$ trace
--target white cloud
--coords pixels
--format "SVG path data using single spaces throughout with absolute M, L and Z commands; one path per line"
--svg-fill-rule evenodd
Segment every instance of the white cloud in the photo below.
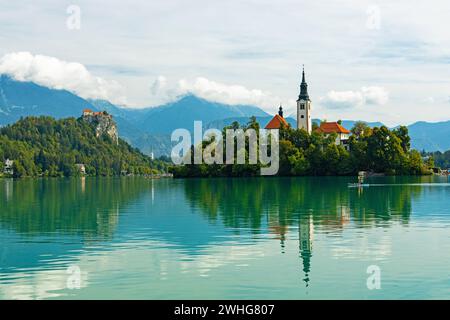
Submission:
M 326 97 L 322 99 L 323 104 L 329 107 L 338 108 L 349 108 L 354 106 L 361 105 L 363 101 L 363 97 L 361 92 L 353 91 L 333 91 L 328 92 Z
M 333 90 L 327 93 L 326 97 L 320 99 L 321 103 L 328 107 L 333 108 L 351 108 L 358 107 L 366 105 L 385 105 L 389 99 L 389 93 L 385 88 L 381 87 L 373 86 L 368 87 L 363 87 L 359 90 L 355 91 L 335 91 Z
M 275 110 L 281 102 L 285 106 L 292 106 L 294 101 L 286 101 L 281 98 L 270 93 L 257 89 L 249 89 L 241 85 L 231 84 L 226 84 L 213 81 L 203 77 L 198 77 L 192 80 L 182 79 L 171 84 L 167 80 L 165 76 L 159 76 L 151 86 L 151 92 L 157 99 L 169 101 L 173 100 L 182 95 L 187 94 L 192 94 L 207 100 L 231 105 L 240 104 L 254 105 L 269 110 Z
M 40 85 L 55 89 L 64 89 L 72 92 L 84 98 L 103 99 L 119 104 L 126 104 L 126 99 L 123 93 L 123 88 L 115 81 L 108 81 L 99 77 L 93 76 L 81 63 L 63 61 L 56 58 L 42 55 L 34 55 L 29 52 L 15 52 L 4 55 L 0 60 L 0 74 L 5 74 L 9 75 L 18 81 L 30 81 Z
M 385 88 L 376 86 L 373 86 L 369 87 L 362 87 L 361 91 L 364 99 L 364 103 L 366 104 L 373 105 L 384 105 L 388 102 L 389 98 L 389 94 L 387 90 Z
M 161 93 L 167 86 L 167 78 L 163 76 L 159 76 L 154 82 L 151 86 L 151 91 L 152 95 L 157 95 Z
M 231 85 L 215 82 L 202 77 L 198 77 L 192 82 L 184 80 L 180 80 L 178 84 L 181 91 L 191 93 L 208 100 L 231 104 L 249 104 L 261 106 L 270 104 L 270 103 L 274 98 L 270 93 L 266 93 L 258 89 L 247 89 L 246 87 L 239 85 Z
M 426 97 L 428 98 L 424 99 L 424 102 L 429 104 L 433 104 L 437 101 L 436 100 L 435 98 L 430 96 L 431 97 Z

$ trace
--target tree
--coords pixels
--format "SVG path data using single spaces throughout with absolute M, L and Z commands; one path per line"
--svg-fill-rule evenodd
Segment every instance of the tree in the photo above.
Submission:
M 401 126 L 396 129 L 395 128 L 393 132 L 401 141 L 401 145 L 404 152 L 409 152 L 410 148 L 410 139 L 408 131 L 408 128 L 405 126 Z
M 151 167 L 154 166 L 163 170 L 167 170 L 168 164 L 160 160 L 152 160 L 120 139 L 118 145 L 110 139 L 96 136 L 95 127 L 83 120 L 71 118 L 56 120 L 50 117 L 29 117 L 22 119 L 16 123 L 0 129 L 0 157 L 15 160 L 17 172 L 15 177 L 30 176 L 71 176 L 80 174 L 74 164 L 79 163 L 85 164 L 88 175 L 117 175 L 121 173 L 120 169 L 122 161 L 126 163 L 128 168 L 134 172 L 145 174 L 151 172 Z
M 15 160 L 13 164 L 13 177 L 18 178 L 25 177 L 26 175 L 26 171 L 24 167 L 21 163 L 20 160 Z
M 365 135 L 370 129 L 366 123 L 362 121 L 357 121 L 354 125 L 352 129 L 351 128 L 351 133 L 357 137 L 355 138 L 359 138 Z
M 313 122 L 312 125 L 312 131 L 314 131 L 319 128 L 319 125 L 315 122 Z
M 433 156 L 429 156 L 429 157 L 426 161 L 426 163 L 425 161 L 427 167 L 429 168 L 433 168 L 435 167 L 435 163 L 434 158 Z
M 294 146 L 292 142 L 287 140 L 281 140 L 279 146 L 280 150 L 279 165 L 279 170 L 278 174 L 281 175 L 290 175 L 292 167 L 292 163 L 293 159 L 290 157 L 295 157 L 298 151 L 298 149 Z
M 240 125 L 238 121 L 233 121 L 229 128 L 234 129 L 232 130 L 236 130 L 240 128 Z M 256 117 L 255 120 L 256 122 Z
M 257 121 L 255 116 L 251 116 L 249 121 L 245 129 L 253 129 L 258 132 L 260 128 L 260 126 L 258 122 Z
M 280 142 L 279 147 L 279 168 L 278 175 L 350 175 L 362 170 L 367 171 L 372 171 L 389 174 L 428 174 L 428 168 L 434 164 L 430 161 L 424 164 L 422 158 L 418 152 L 409 150 L 409 136 L 407 130 L 401 127 L 392 131 L 384 126 L 371 129 L 363 122 L 358 122 L 352 130 L 352 134 L 349 139 L 349 152 L 341 145 L 336 145 L 337 133 L 324 134 L 315 130 L 310 134 L 303 129 L 296 129 L 289 127 L 281 127 L 279 131 Z M 210 176 L 253 176 L 259 174 L 259 165 L 217 165 L 206 167 L 202 165 L 190 165 L 172 169 L 173 173 L 179 177 Z M 243 130 L 259 128 L 256 118 L 252 117 L 248 123 L 242 127 L 235 123 L 230 126 L 235 129 L 242 128 Z M 246 158 L 248 160 L 248 143 L 245 150 Z M 450 160 L 450 151 L 446 154 Z

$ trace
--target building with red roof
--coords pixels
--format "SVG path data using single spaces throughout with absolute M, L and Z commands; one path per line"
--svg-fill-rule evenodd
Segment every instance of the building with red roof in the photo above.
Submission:
M 90 109 L 84 109 L 83 112 L 83 116 L 88 116 L 93 115 L 93 111 Z
M 265 127 L 265 129 L 279 129 L 282 127 L 280 126 L 288 127 L 289 125 L 285 119 L 284 120 L 282 106 L 280 106 L 279 111 Z
M 316 129 L 316 132 L 320 132 L 326 135 L 329 135 L 335 133 L 337 134 L 336 143 L 336 145 L 343 145 L 348 151 L 349 147 L 348 142 L 350 131 L 345 128 L 337 122 L 322 122 L 319 127 L 319 128 Z

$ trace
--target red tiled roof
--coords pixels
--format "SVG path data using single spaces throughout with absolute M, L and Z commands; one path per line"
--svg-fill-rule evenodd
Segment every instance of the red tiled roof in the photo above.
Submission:
M 316 129 L 318 132 L 327 133 L 339 133 L 348 134 L 351 132 L 336 122 L 322 122 L 320 125 L 320 127 Z
M 88 109 L 84 109 L 83 112 L 85 113 L 92 112 L 92 110 Z
M 265 129 L 278 129 L 282 126 L 280 125 L 283 124 L 283 126 L 288 127 L 289 125 L 283 117 L 282 117 L 278 114 L 276 114 L 272 119 L 266 126 Z

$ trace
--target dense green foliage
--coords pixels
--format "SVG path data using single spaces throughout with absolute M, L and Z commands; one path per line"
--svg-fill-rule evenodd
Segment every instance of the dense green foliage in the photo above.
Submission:
M 60 120 L 56 120 L 50 117 L 28 117 L 13 124 L 0 129 L 0 161 L 2 170 L 5 159 L 10 159 L 14 161 L 14 177 L 37 176 L 73 176 L 80 175 L 80 171 L 75 164 L 84 164 L 88 175 L 107 176 L 126 174 L 152 174 L 164 169 L 165 163 L 161 161 L 153 161 L 138 150 L 133 148 L 127 143 L 120 139 L 118 144 L 112 141 L 110 137 L 106 135 L 96 138 L 94 126 L 81 119 L 69 118 Z
M 359 171 L 367 171 L 392 175 L 413 175 L 430 174 L 429 165 L 423 162 L 419 152 L 410 148 L 410 139 L 407 128 L 403 126 L 390 131 L 386 126 L 371 128 L 361 122 L 354 125 L 349 141 L 349 152 L 344 146 L 335 144 L 336 134 L 325 135 L 314 130 L 310 136 L 305 130 L 300 130 L 289 127 L 280 129 L 279 159 L 280 161 L 278 175 L 286 176 L 307 175 L 321 176 L 326 175 L 355 175 Z M 215 176 L 252 176 L 259 175 L 260 165 L 235 165 L 218 164 L 210 165 L 205 164 L 189 165 L 191 164 L 170 168 L 176 177 Z M 254 118 L 247 125 L 241 127 L 237 122 L 223 129 L 223 138 L 225 139 L 225 129 L 245 129 L 251 128 L 258 129 L 259 125 Z M 248 156 L 248 144 L 246 144 L 245 156 Z M 211 142 L 203 141 L 203 147 Z
M 427 153 L 423 152 L 424 157 L 425 156 L 430 156 L 434 162 L 434 165 L 439 168 L 444 169 L 449 169 L 450 167 L 450 150 L 443 152 L 443 153 L 439 151 L 431 153 Z

